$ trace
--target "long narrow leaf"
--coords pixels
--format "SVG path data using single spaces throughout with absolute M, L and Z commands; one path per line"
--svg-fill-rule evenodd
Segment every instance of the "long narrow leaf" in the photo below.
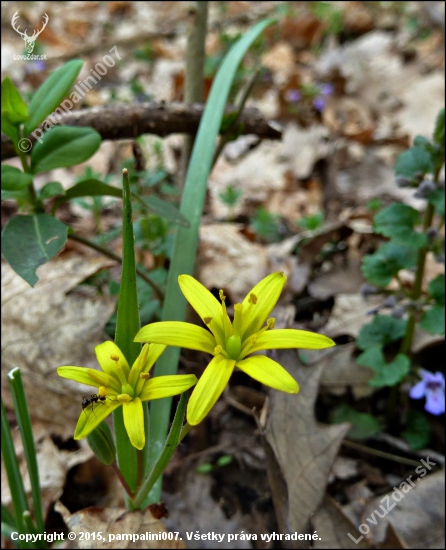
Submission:
M 41 493 L 38 468 L 31 421 L 28 408 L 20 371 L 17 367 L 8 373 L 8 379 L 11 389 L 16 416 L 23 444 L 24 452 L 31 484 L 31 489 L 33 501 L 36 524 L 38 532 L 44 533 L 44 524 Z
M 247 50 L 266 27 L 272 24 L 275 20 L 268 19 L 258 23 L 234 45 L 223 60 L 212 86 L 195 142 L 185 184 L 180 211 L 190 223 L 190 228 L 179 227 L 176 233 L 172 260 L 169 269 L 164 307 L 162 316 L 163 320 L 185 320 L 186 302 L 178 286 L 178 275 L 183 274 L 192 274 L 195 262 L 198 242 L 199 229 L 205 198 L 208 178 L 212 165 L 216 141 L 221 124 L 227 99 L 238 67 Z M 171 398 L 154 401 L 151 405 L 151 435 L 150 456 L 152 463 L 156 460 L 157 449 L 166 436 L 171 406 Z M 157 363 L 155 375 L 176 374 L 180 352 L 180 348 L 168 347 Z M 158 501 L 160 496 L 161 485 L 158 481 Z
M 28 505 L 26 495 L 17 457 L 15 451 L 12 436 L 7 417 L 5 408 L 2 399 L 1 406 L 1 446 L 3 459 L 7 475 L 16 521 L 17 529 L 20 534 L 26 532 L 23 520 L 23 513 L 28 509 Z
M 140 353 L 141 345 L 132 341 L 140 328 L 139 312 L 136 281 L 136 269 L 134 249 L 134 243 L 132 211 L 128 170 L 123 170 L 123 257 L 121 281 L 116 323 L 115 342 L 124 354 L 131 366 Z M 137 476 L 137 451 L 131 444 L 126 431 L 123 420 L 122 407 L 119 407 L 114 413 L 114 426 L 119 468 L 132 491 L 136 490 Z

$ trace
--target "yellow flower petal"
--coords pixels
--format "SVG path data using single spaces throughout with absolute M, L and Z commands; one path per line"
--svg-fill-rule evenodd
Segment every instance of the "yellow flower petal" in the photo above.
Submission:
M 248 293 L 243 302 L 242 338 L 246 338 L 255 333 L 264 325 L 269 315 L 274 308 L 279 298 L 287 279 L 284 273 L 280 272 L 276 272 L 269 275 L 262 280 Z M 255 303 L 251 303 L 254 297 Z
M 102 386 L 106 387 L 110 387 L 118 391 L 121 388 L 116 379 L 101 371 L 84 367 L 70 366 L 62 366 L 57 369 L 58 375 L 64 378 L 70 379 L 80 383 L 98 388 Z
M 212 294 L 208 289 L 193 277 L 188 275 L 180 275 L 178 278 L 179 285 L 183 294 L 187 300 L 192 306 L 207 326 L 214 332 L 218 344 L 222 345 L 224 342 L 224 329 L 222 315 L 223 317 L 222 305 Z M 212 319 L 212 322 L 208 322 L 204 319 Z
M 289 393 L 297 393 L 299 390 L 299 385 L 289 373 L 277 362 L 265 356 L 260 355 L 256 355 L 237 362 L 236 366 L 251 377 L 260 382 L 275 389 Z
M 143 327 L 135 337 L 134 341 L 139 342 L 148 342 L 188 348 L 212 354 L 217 344 L 213 335 L 205 329 L 189 323 L 174 321 L 152 323 Z
M 98 362 L 104 372 L 118 379 L 116 373 L 116 362 L 111 357 L 119 357 L 119 365 L 121 366 L 126 378 L 128 377 L 130 369 L 126 358 L 119 348 L 114 342 L 107 341 L 95 347 L 95 351 Z
M 170 375 L 158 376 L 145 381 L 143 380 L 145 384 L 142 392 L 140 396 L 141 401 L 151 400 L 168 397 L 182 393 L 194 385 L 198 381 L 195 375 L 190 374 L 188 375 Z
M 307 349 L 322 349 L 334 346 L 335 344 L 331 339 L 324 335 L 302 330 L 286 329 L 275 329 L 266 331 L 257 338 L 254 345 L 249 349 L 248 354 L 259 350 L 274 349 L 296 348 Z
M 74 439 L 79 440 L 85 438 L 112 412 L 122 404 L 120 402 L 107 400 L 106 402 L 94 404 L 93 406 L 89 406 L 82 411 L 79 417 L 74 434 Z
M 123 414 L 124 424 L 131 443 L 136 448 L 140 450 L 144 448 L 145 442 L 144 417 L 143 405 L 139 397 L 135 397 L 131 402 L 123 404 Z
M 149 345 L 149 351 L 144 365 L 142 365 L 140 370 L 135 371 L 135 379 L 132 378 L 133 368 L 132 369 L 129 377 L 129 381 L 135 388 L 135 395 L 139 395 L 143 388 L 145 381 L 139 377 L 141 373 L 148 373 L 151 369 L 156 361 L 164 351 L 167 346 L 162 344 L 157 344 L 153 343 Z M 135 384 L 131 381 L 131 380 L 135 380 Z
M 222 355 L 216 355 L 206 368 L 193 391 L 188 404 L 187 411 L 187 420 L 190 425 L 196 425 L 200 423 L 210 411 L 223 391 L 233 371 L 235 360 L 227 359 Z

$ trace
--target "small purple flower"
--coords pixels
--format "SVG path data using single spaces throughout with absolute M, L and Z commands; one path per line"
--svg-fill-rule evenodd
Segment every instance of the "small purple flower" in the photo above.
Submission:
M 334 92 L 334 88 L 333 84 L 329 83 L 328 83 L 321 85 L 320 90 L 321 95 L 324 96 L 329 97 L 327 96 L 332 96 Z
M 419 399 L 425 396 L 426 397 L 425 410 L 430 413 L 436 415 L 442 415 L 445 411 L 445 376 L 440 372 L 433 373 L 420 368 L 419 373 L 421 377 L 421 381 L 411 388 L 409 394 L 412 399 Z
M 313 105 L 316 110 L 320 112 L 323 111 L 326 105 L 326 103 L 325 99 L 321 96 L 316 96 L 313 101 Z
M 300 91 L 296 89 L 290 89 L 292 90 L 288 90 L 286 94 L 286 98 L 288 102 L 298 102 L 302 97 L 302 95 Z

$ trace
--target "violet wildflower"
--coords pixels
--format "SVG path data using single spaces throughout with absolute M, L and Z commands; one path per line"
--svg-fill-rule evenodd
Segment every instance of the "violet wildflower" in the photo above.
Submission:
M 313 101 L 313 105 L 316 110 L 320 112 L 324 110 L 326 105 L 326 100 L 321 96 L 316 96 Z
M 442 372 L 433 373 L 420 368 L 419 373 L 421 377 L 421 381 L 411 388 L 409 394 L 412 399 L 419 399 L 426 396 L 425 410 L 430 413 L 436 415 L 442 415 L 445 411 L 445 378 Z
M 334 88 L 333 84 L 329 83 L 327 83 L 320 86 L 320 94 L 323 96 L 332 96 L 334 92 Z
M 296 89 L 291 89 L 286 92 L 286 98 L 288 102 L 290 102 L 294 103 L 299 101 L 302 97 L 302 95 L 300 91 Z

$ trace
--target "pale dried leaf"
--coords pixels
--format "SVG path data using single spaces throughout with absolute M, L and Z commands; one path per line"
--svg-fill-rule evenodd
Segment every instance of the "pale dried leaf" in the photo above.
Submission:
M 330 320 L 324 328 L 324 333 L 333 338 L 343 335 L 348 335 L 356 338 L 364 324 L 371 322 L 373 318 L 366 313 L 382 302 L 382 297 L 376 296 L 368 297 L 366 301 L 361 294 L 340 294 L 335 297 L 335 303 L 331 315 Z
M 324 366 L 304 367 L 300 364 L 295 350 L 281 350 L 273 355 L 301 385 L 300 394 L 294 395 L 273 391 L 271 395 L 271 410 L 266 429 L 266 438 L 273 450 L 287 487 L 288 497 L 288 523 L 290 531 L 302 532 L 323 498 L 329 473 L 343 438 L 349 430 L 349 423 L 325 426 L 317 422 L 314 417 L 314 403 L 318 392 L 319 380 Z
M 62 516 L 70 531 L 76 534 L 76 548 L 96 549 L 107 548 L 152 548 L 156 549 L 173 548 L 187 548 L 183 540 L 175 540 L 175 532 L 171 535 L 174 540 L 168 540 L 168 532 L 162 521 L 154 518 L 149 510 L 130 512 L 122 508 L 110 508 L 90 507 L 72 514 L 68 510 L 62 503 L 58 502 L 55 508 Z M 101 532 L 103 539 L 90 537 L 91 541 L 85 538 L 80 538 L 80 533 L 98 533 Z M 159 535 L 161 540 L 147 540 L 148 533 L 154 536 Z M 163 533 L 166 533 L 166 540 L 162 540 Z M 133 542 L 131 537 L 136 537 Z

